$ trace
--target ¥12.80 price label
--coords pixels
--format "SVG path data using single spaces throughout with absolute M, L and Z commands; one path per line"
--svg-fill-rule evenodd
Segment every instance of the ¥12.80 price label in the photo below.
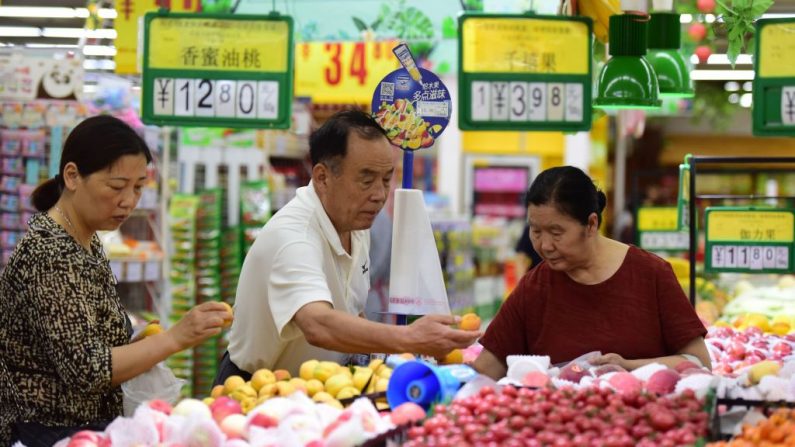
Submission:
M 583 83 L 508 82 L 499 82 L 473 81 L 471 85 L 471 120 L 477 122 L 579 122 L 583 120 L 584 107 Z
M 274 120 L 278 118 L 279 102 L 279 86 L 277 81 L 229 80 L 179 78 L 155 78 L 152 101 L 154 115 L 160 117 L 195 117 L 216 118 L 257 119 Z
M 792 270 L 790 246 L 780 245 L 733 245 L 713 244 L 709 251 L 711 270 L 730 271 L 761 271 L 765 270 L 787 272 Z

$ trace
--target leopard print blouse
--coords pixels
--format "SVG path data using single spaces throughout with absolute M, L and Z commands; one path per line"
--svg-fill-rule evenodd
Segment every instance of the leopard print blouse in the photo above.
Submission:
M 111 348 L 128 343 L 131 328 L 115 287 L 116 282 L 97 235 L 91 240 L 91 254 L 86 250 L 46 213 L 33 215 L 29 223 L 29 230 L 19 243 L 0 279 L 0 413 L 0 446 L 8 445 L 11 424 L 15 421 L 33 421 L 50 426 L 75 426 L 98 421 L 108 421 L 122 414 L 122 393 L 120 387 L 111 385 Z

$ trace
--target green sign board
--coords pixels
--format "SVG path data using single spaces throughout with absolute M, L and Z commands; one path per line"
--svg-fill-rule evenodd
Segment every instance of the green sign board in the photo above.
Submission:
M 787 209 L 744 207 L 709 207 L 705 211 L 706 229 L 705 266 L 707 271 L 720 272 L 787 273 L 793 271 L 793 252 L 795 237 L 795 210 Z
M 144 43 L 142 101 L 143 121 L 148 124 L 187 126 L 246 128 L 289 128 L 291 123 L 294 49 L 293 42 L 293 22 L 290 17 L 273 14 L 266 16 L 210 14 L 172 13 L 163 10 L 146 14 L 144 20 Z
M 642 248 L 649 250 L 682 251 L 689 249 L 689 233 L 678 230 L 678 207 L 642 207 L 638 209 L 636 217 L 636 225 L 638 237 L 637 243 Z
M 591 126 L 592 65 L 591 61 L 592 23 L 591 18 L 505 14 L 486 14 L 468 13 L 460 16 L 458 46 L 459 128 L 466 130 L 516 130 L 573 131 L 589 130 Z
M 753 87 L 753 134 L 763 136 L 795 136 L 795 63 L 795 18 L 778 18 L 776 19 L 760 19 L 756 21 L 756 46 Z

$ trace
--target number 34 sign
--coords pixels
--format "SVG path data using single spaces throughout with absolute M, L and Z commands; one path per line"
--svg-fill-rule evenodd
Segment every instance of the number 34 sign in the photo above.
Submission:
M 293 22 L 290 17 L 274 15 L 269 16 L 225 15 L 156 12 L 145 15 L 143 82 L 142 94 L 143 120 L 147 124 L 191 126 L 254 128 L 289 128 L 291 120 L 293 52 L 292 37 Z

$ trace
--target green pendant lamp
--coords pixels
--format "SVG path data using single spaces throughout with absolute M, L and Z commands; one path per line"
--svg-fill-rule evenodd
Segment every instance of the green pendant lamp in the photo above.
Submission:
M 648 38 L 648 53 L 647 58 L 656 73 L 659 84 L 660 96 L 664 97 L 685 98 L 694 97 L 694 91 L 692 81 L 690 77 L 688 64 L 679 50 L 681 41 L 680 20 L 679 14 L 666 12 L 650 13 L 651 18 L 649 23 Z
M 597 95 L 593 102 L 594 107 L 606 109 L 658 109 L 662 103 L 659 97 L 659 86 L 657 77 L 652 66 L 645 58 L 646 50 L 648 18 L 643 15 L 626 13 L 611 16 L 609 30 L 609 53 L 611 57 L 601 70 L 598 80 Z

